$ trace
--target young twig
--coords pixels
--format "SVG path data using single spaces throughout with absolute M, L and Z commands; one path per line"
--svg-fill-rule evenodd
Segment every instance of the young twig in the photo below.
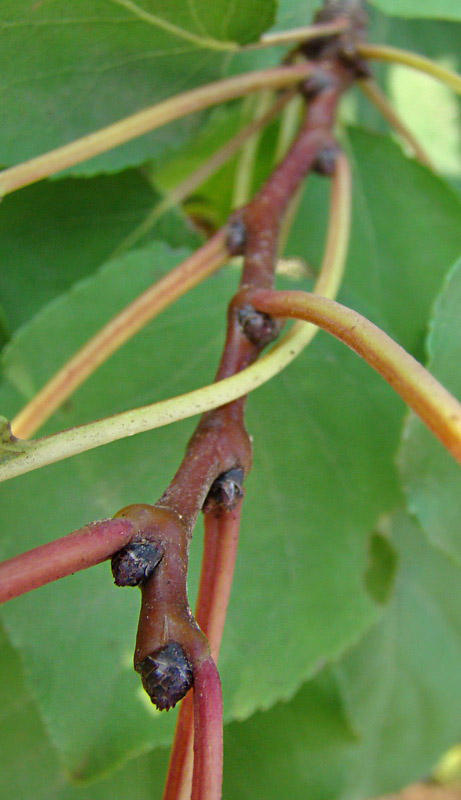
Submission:
M 134 530 L 131 521 L 120 519 L 109 519 L 88 524 L 81 529 L 53 542 L 45 544 L 6 561 L 0 564 L 0 604 L 46 584 L 95 565 L 109 558 L 127 544 L 131 540 Z

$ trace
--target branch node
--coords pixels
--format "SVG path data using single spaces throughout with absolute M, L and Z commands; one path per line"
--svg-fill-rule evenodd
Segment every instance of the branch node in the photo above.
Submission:
M 115 584 L 118 586 L 138 586 L 143 583 L 151 576 L 161 560 L 164 554 L 163 548 L 159 545 L 146 539 L 141 539 L 130 543 L 113 555 L 111 562 L 111 566 Z
M 269 344 L 278 336 L 280 329 L 280 323 L 264 312 L 258 312 L 252 305 L 248 304 L 240 308 L 237 313 L 239 323 L 247 339 L 253 344 L 262 348 Z
M 234 509 L 244 494 L 243 488 L 244 472 L 242 468 L 237 467 L 224 472 L 215 479 L 211 486 L 203 507 L 203 511 L 207 513 L 216 510 L 230 511 Z
M 152 653 L 135 666 L 136 671 L 140 673 L 144 688 L 154 704 L 160 710 L 168 710 L 174 707 L 178 701 L 182 699 L 193 685 L 193 671 L 181 645 L 176 642 L 171 642 Z

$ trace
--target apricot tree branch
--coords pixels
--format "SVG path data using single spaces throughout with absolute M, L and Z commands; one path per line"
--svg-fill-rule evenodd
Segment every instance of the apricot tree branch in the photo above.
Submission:
M 160 502 L 192 522 L 197 511 L 204 503 L 206 538 L 197 612 L 203 629 L 211 635 L 210 644 L 217 656 L 219 648 L 230 591 L 235 560 L 240 511 L 241 483 L 251 464 L 251 452 L 244 424 L 244 399 L 207 414 L 201 421 L 190 443 L 184 460 Z M 308 115 L 293 145 L 285 158 L 256 196 L 242 212 L 235 215 L 235 224 L 242 227 L 244 266 L 241 284 L 242 295 L 250 287 L 271 286 L 276 262 L 279 232 L 282 218 L 303 177 L 316 162 L 324 165 L 330 161 L 334 163 L 338 154 L 331 137 L 337 103 L 342 92 L 351 83 L 351 75 L 341 65 L 336 65 L 328 79 L 312 94 Z M 227 338 L 217 377 L 222 378 L 240 371 L 259 355 L 260 350 L 278 334 L 277 326 L 261 316 L 248 314 L 239 292 L 229 306 Z M 178 728 L 170 762 L 164 800 L 184 800 L 189 794 L 192 730 L 191 704 L 187 697 L 178 721 Z M 332 267 L 332 253 L 344 239 L 344 227 L 340 226 L 340 234 L 333 247 L 334 238 L 329 237 L 330 250 L 327 267 Z M 196 742 L 192 796 L 198 798 L 196 783 L 198 750 Z M 348 176 L 347 163 L 342 161 L 341 177 Z M 195 713 L 195 740 L 199 732 Z M 231 535 L 223 536 L 227 527 Z M 347 178 L 341 186 L 349 186 Z M 238 514 L 232 512 L 237 504 Z

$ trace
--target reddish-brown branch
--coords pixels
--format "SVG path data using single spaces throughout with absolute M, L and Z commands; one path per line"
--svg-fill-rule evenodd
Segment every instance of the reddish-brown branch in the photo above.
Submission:
M 41 586 L 97 564 L 109 558 L 131 540 L 133 533 L 133 525 L 129 520 L 117 519 L 109 519 L 88 524 L 83 528 L 57 540 L 38 547 L 6 561 L 0 564 L 0 602 L 4 602 Z
M 336 146 L 332 137 L 337 105 L 342 93 L 356 77 L 354 65 L 347 66 L 337 53 L 330 52 L 318 65 L 317 82 L 305 88 L 310 102 L 305 121 L 295 142 L 285 158 L 249 205 L 235 214 L 231 224 L 242 242 L 240 252 L 244 253 L 244 267 L 239 292 L 229 305 L 226 341 L 217 375 L 219 379 L 235 374 L 253 362 L 264 348 L 278 333 L 280 326 L 269 318 L 255 317 L 245 298 L 249 291 L 272 288 L 281 220 L 293 195 L 308 171 L 314 167 L 333 167 Z M 229 471 L 240 470 L 245 476 L 252 465 L 251 443 L 244 424 L 245 397 L 204 415 L 189 444 L 183 461 L 157 506 L 180 519 L 188 537 L 213 483 Z M 239 512 L 219 512 L 207 503 L 205 509 L 207 534 L 197 612 L 199 623 L 209 636 L 213 654 L 218 653 L 231 585 L 236 553 Z M 217 726 L 217 717 L 201 717 L 201 691 L 197 681 L 198 670 L 210 663 L 206 658 L 194 671 L 194 723 L 195 729 L 193 798 L 220 797 L 220 788 L 216 782 L 216 754 L 209 764 L 205 748 L 210 743 L 210 733 L 202 728 L 205 720 Z M 181 712 L 163 800 L 185 800 L 189 797 L 192 731 L 192 706 L 187 697 Z M 137 641 L 151 641 L 153 605 L 143 602 Z M 145 596 L 151 591 L 159 576 L 154 576 L 144 589 Z M 187 570 L 187 551 L 183 561 Z

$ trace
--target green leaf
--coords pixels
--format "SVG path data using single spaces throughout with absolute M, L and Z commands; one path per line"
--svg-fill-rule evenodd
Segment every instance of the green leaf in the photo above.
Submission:
M 22 664 L 0 627 L 0 670 L 2 677 L 0 685 L 1 716 L 0 741 L 0 797 L 13 797 L 17 800 L 50 800 L 101 800 L 128 797 L 132 800 L 160 800 L 162 793 L 162 784 L 167 764 L 167 753 L 160 750 L 129 762 L 112 776 L 106 777 L 88 787 L 72 783 L 60 765 L 36 706 L 24 682 Z
M 115 176 L 41 183 L 4 198 L 0 215 L 0 250 L 2 254 L 2 268 L 0 272 L 0 294 L 10 329 L 14 329 L 26 321 L 43 305 L 67 289 L 77 280 L 89 275 L 111 255 L 146 217 L 159 198 L 142 176 L 132 169 Z M 197 241 L 175 210 L 161 217 L 148 236 L 165 239 L 171 246 L 194 245 Z
M 347 800 L 390 793 L 412 781 L 427 776 L 440 756 L 459 739 L 459 711 L 458 700 L 461 690 L 461 672 L 459 668 L 461 656 L 461 587 L 459 570 L 444 556 L 429 545 L 415 523 L 404 512 L 397 514 L 393 522 L 392 540 L 400 558 L 400 569 L 394 598 L 379 624 L 344 658 L 336 670 L 342 687 L 352 723 L 363 739 L 357 750 L 344 796 Z
M 11 0 L 3 5 L 1 82 L 3 114 L 0 144 L 1 162 L 13 164 L 54 148 L 182 91 L 220 77 L 229 53 L 228 42 L 246 43 L 255 39 L 273 23 L 274 0 L 239 0 L 230 7 L 226 0 L 197 0 L 188 4 L 180 0 L 138 0 L 75 0 L 70 7 L 49 1 L 32 6 L 27 0 Z M 73 169 L 73 173 L 84 174 L 118 170 L 145 160 L 183 142 L 197 127 L 198 120 L 186 120 L 145 136 Z
M 47 735 L 37 710 L 24 683 L 20 659 L 9 643 L 4 632 L 0 626 L 0 671 L 2 678 L 0 685 L 1 730 L 0 765 L 0 796 L 6 797 L 10 796 L 23 800 L 32 796 L 38 800 L 49 796 L 51 778 L 56 773 L 56 756 L 47 739 Z
M 300 361 L 250 399 L 248 426 L 255 438 L 255 467 L 248 483 L 241 552 L 221 660 L 227 719 L 242 719 L 280 699 L 289 699 L 324 659 L 335 658 L 370 626 L 379 614 L 362 581 L 366 567 L 368 531 L 377 517 L 395 503 L 397 488 L 392 456 L 398 441 L 403 406 L 381 379 L 346 348 L 323 335 Z M 142 696 L 138 677 L 132 672 L 131 657 L 138 602 L 136 594 L 112 588 L 107 567 L 99 567 L 10 603 L 2 612 L 15 647 L 28 653 L 26 673 L 57 748 L 72 774 L 92 776 L 140 749 L 165 743 L 171 737 L 173 715 L 152 714 Z M 3 555 L 9 555 L 51 539 L 94 519 L 104 517 L 130 502 L 155 502 L 178 465 L 193 424 L 192 420 L 111 445 L 3 484 L 0 491 L 4 518 Z M 126 345 L 83 386 L 56 416 L 49 431 L 185 391 L 211 380 L 223 339 L 226 304 L 237 285 L 237 272 L 225 270 L 188 295 Z M 3 413 L 10 414 L 113 312 L 180 258 L 162 245 L 153 245 L 113 263 L 54 302 L 18 333 L 6 353 L 4 368 L 8 381 L 0 397 Z M 193 596 L 198 574 L 200 535 L 196 536 L 192 560 L 191 589 Z
M 416 418 L 412 416 L 406 428 L 400 458 L 400 465 L 410 511 L 415 514 L 431 542 L 461 563 L 461 540 L 460 529 L 461 507 L 461 469 L 453 458 Z M 461 262 L 458 262 L 450 272 L 434 307 L 427 347 L 429 358 L 428 368 L 456 397 L 461 398 L 461 378 L 459 368 L 461 361 Z
M 277 704 L 268 712 L 258 713 L 243 724 L 234 723 L 226 727 L 224 741 L 225 751 L 224 796 L 230 800 L 253 800 L 259 798 L 275 800 L 285 796 L 295 800 L 331 800 L 339 795 L 346 778 L 356 739 L 344 714 L 341 697 L 334 679 L 327 671 L 304 686 L 289 703 Z
M 398 146 L 387 138 L 353 128 L 349 133 L 354 184 L 352 233 L 342 300 L 370 318 L 417 356 L 421 357 L 427 317 L 435 294 L 441 286 L 449 264 L 456 258 L 461 247 L 461 201 L 444 181 L 434 175 L 426 168 L 404 156 Z M 307 226 L 305 219 L 319 219 L 319 207 L 325 218 L 330 184 L 324 179 L 313 176 L 309 180 L 295 224 L 286 249 L 287 256 L 304 256 L 317 270 L 320 266 L 325 234 L 322 224 Z
M 461 20 L 461 9 L 458 0 L 418 0 L 417 3 L 412 0 L 372 0 L 370 1 L 386 14 L 393 14 L 397 16 L 410 17 L 425 17 L 437 19 Z

